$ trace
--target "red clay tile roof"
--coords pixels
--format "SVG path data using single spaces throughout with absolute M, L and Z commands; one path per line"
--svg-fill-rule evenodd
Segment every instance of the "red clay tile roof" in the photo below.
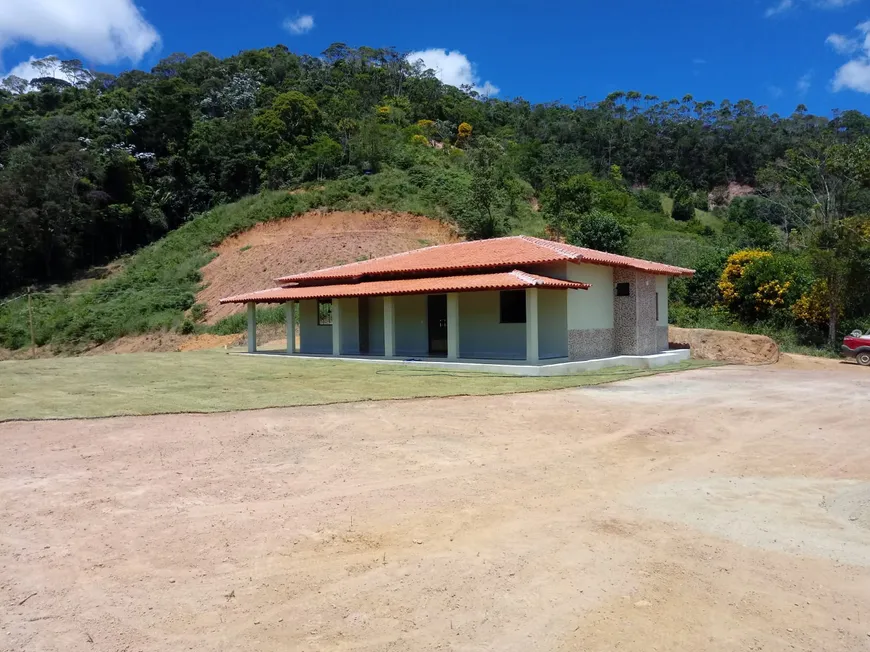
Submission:
M 589 289 L 589 284 L 551 278 L 515 270 L 510 272 L 444 277 L 376 281 L 348 284 L 313 286 L 295 286 L 284 288 L 274 288 L 221 299 L 219 303 L 279 303 L 292 300 L 338 298 L 349 297 L 402 295 L 533 288 L 550 289 Z
M 401 274 L 478 270 L 516 267 L 564 261 L 630 268 L 654 274 L 677 276 L 689 276 L 693 274 L 693 270 L 637 259 L 527 236 L 514 236 L 487 240 L 470 241 L 424 248 L 394 255 L 279 278 L 276 282 L 282 285 L 297 283 L 301 284 Z

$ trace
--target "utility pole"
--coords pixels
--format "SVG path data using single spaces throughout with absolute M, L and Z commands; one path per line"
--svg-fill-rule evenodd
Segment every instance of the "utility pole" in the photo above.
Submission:
M 32 305 L 31 294 L 32 288 L 28 286 L 27 295 L 28 309 L 29 317 L 29 321 L 31 340 L 31 357 L 35 357 L 36 353 L 36 349 L 34 329 L 33 320 Z

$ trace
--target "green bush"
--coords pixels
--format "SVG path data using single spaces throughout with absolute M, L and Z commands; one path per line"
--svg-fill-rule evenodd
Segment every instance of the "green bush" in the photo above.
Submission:
M 584 214 L 568 233 L 568 242 L 572 244 L 602 251 L 625 255 L 628 243 L 629 230 L 618 221 L 612 214 L 601 211 L 594 208 L 590 213 Z
M 660 192 L 649 189 L 641 189 L 635 192 L 635 199 L 637 204 L 640 209 L 653 213 L 664 214 Z
M 202 303 L 195 303 L 190 309 L 190 318 L 194 323 L 201 322 L 204 318 L 207 310 L 207 306 Z
M 671 212 L 671 216 L 674 220 L 686 222 L 694 218 L 695 214 L 695 206 L 692 194 L 684 185 L 676 190 L 673 196 L 673 207 Z
M 702 256 L 694 265 L 695 273 L 692 278 L 678 280 L 685 287 L 682 300 L 688 307 L 697 308 L 712 308 L 719 302 L 720 294 L 718 284 L 727 259 L 727 253 L 720 251 L 711 251 Z
M 672 196 L 677 192 L 677 190 L 684 187 L 686 183 L 679 174 L 670 170 L 655 173 L 650 180 L 650 187 L 654 190 Z

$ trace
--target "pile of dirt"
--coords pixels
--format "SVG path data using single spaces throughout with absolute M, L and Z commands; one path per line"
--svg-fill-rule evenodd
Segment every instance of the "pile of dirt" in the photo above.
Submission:
M 274 286 L 274 279 L 282 276 L 411 250 L 427 246 L 455 242 L 459 238 L 452 227 L 437 220 L 405 213 L 379 212 L 324 212 L 314 211 L 301 216 L 262 223 L 245 232 L 227 239 L 216 248 L 217 257 L 202 269 L 205 286 L 196 299 L 207 306 L 207 323 L 214 323 L 243 309 L 240 305 L 220 305 L 219 300 L 224 297 Z
M 669 341 L 672 348 L 690 348 L 694 359 L 698 359 L 723 361 L 740 364 L 767 364 L 776 363 L 780 356 L 778 345 L 768 336 L 752 335 L 729 331 L 721 331 L 705 329 L 687 329 L 669 326 Z

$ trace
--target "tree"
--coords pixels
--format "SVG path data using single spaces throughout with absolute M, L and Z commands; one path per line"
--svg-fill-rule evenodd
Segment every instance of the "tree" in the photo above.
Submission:
M 612 215 L 594 208 L 592 211 L 581 216 L 579 220 L 570 230 L 567 238 L 569 243 L 597 250 L 624 255 L 627 249 L 629 230 L 624 226 Z
M 462 122 L 458 127 L 457 136 L 457 146 L 461 146 L 467 143 L 471 136 L 472 132 L 472 125 L 466 122 Z
M 12 74 L 3 79 L 2 84 L 3 88 L 4 88 L 15 94 L 21 94 L 27 91 L 28 81 Z
M 313 171 L 315 177 L 318 181 L 322 181 L 327 173 L 332 171 L 340 162 L 342 154 L 342 148 L 340 144 L 325 135 L 319 135 L 313 143 L 305 148 L 305 154 L 309 160 L 309 169 Z
M 695 214 L 695 203 L 693 200 L 692 194 L 684 184 L 675 190 L 673 197 L 673 205 L 671 213 L 672 218 L 679 221 L 688 221 L 694 218 Z
M 285 126 L 284 138 L 288 140 L 295 139 L 298 143 L 302 139 L 306 139 L 311 133 L 317 124 L 320 118 L 318 106 L 313 99 L 297 91 L 291 91 L 278 95 L 272 103 L 272 109 Z
M 502 234 L 505 226 L 503 217 L 500 213 L 498 205 L 504 192 L 505 178 L 504 169 L 500 164 L 504 154 L 503 148 L 495 141 L 487 137 L 476 138 L 475 146 L 470 152 L 469 166 L 471 171 L 471 189 L 467 204 L 460 220 L 460 224 L 467 237 L 474 239 L 482 239 L 494 237 Z
M 582 216 L 591 212 L 596 203 L 596 186 L 594 178 L 587 174 L 573 176 L 547 187 L 541 197 L 541 207 L 548 224 L 560 233 L 565 234 L 571 231 Z

